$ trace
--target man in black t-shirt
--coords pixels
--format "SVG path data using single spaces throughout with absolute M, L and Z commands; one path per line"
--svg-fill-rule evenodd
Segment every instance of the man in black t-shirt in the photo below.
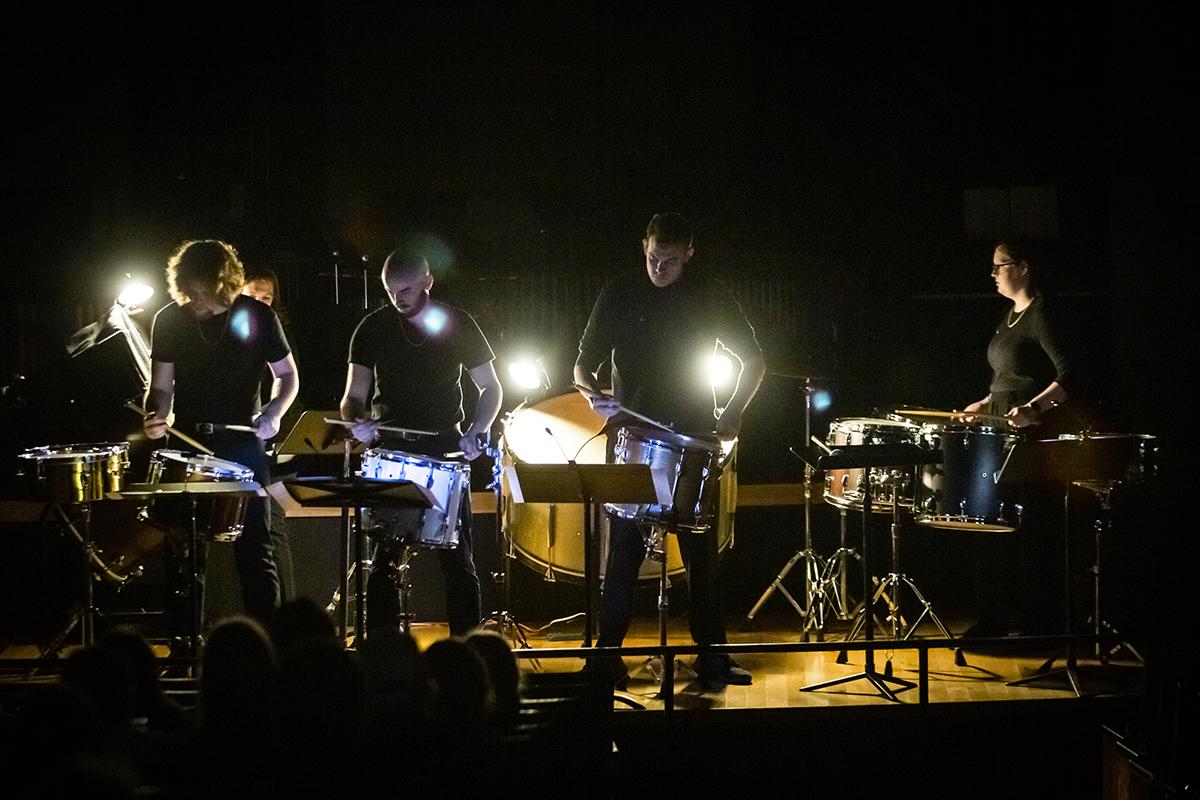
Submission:
M 387 257 L 381 275 L 390 303 L 364 317 L 351 339 L 346 387 L 340 406 L 342 418 L 354 422 L 352 433 L 360 442 L 373 443 L 380 437 L 379 424 L 437 433 L 435 437 L 382 442 L 389 449 L 440 457 L 449 452 L 461 452 L 468 461 L 480 456 L 501 404 L 502 390 L 493 366 L 494 353 L 470 314 L 430 298 L 433 281 L 426 258 L 397 251 Z M 470 494 L 460 504 L 459 544 L 456 548 L 438 550 L 446 582 L 447 606 L 451 634 L 462 635 L 477 625 L 481 619 L 480 588 L 472 556 Z M 396 624 L 395 588 L 382 583 L 394 571 L 385 563 L 376 563 L 368 587 L 368 629 Z M 472 420 L 465 431 L 461 374 L 465 368 L 479 393 Z M 384 556 L 391 556 L 394 549 L 382 544 Z
M 684 268 L 694 254 L 692 225 L 679 214 L 658 214 L 650 221 L 642 244 L 646 267 L 620 275 L 604 288 L 593 309 L 580 344 L 573 376 L 594 410 L 608 419 L 609 442 L 628 419 L 620 413 L 620 406 L 668 424 L 681 434 L 714 433 L 725 442 L 736 438 L 745 411 L 765 374 L 765 363 L 753 331 L 737 302 L 722 285 L 702 275 L 685 274 Z M 631 620 L 633 592 L 646 547 L 636 522 L 610 514 L 610 545 L 601 606 L 598 646 L 620 646 Z M 724 644 L 726 640 L 719 599 L 716 536 L 710 532 L 680 534 L 677 538 L 688 572 L 692 637 L 699 644 Z M 738 385 L 725 408 L 718 413 L 702 366 L 720 342 L 742 365 Z M 701 654 L 696 660 L 700 682 L 708 689 L 751 682 L 751 675 L 726 655 Z M 601 394 L 596 371 L 609 358 L 612 363 L 613 396 Z M 606 664 L 620 686 L 628 674 L 620 660 Z
M 169 259 L 167 269 L 169 291 L 176 302 L 158 311 L 152 328 L 151 382 L 146 396 L 144 430 L 149 439 L 163 439 L 172 411 L 177 429 L 201 439 L 219 457 L 252 468 L 256 481 L 265 486 L 270 480 L 263 442 L 278 433 L 281 418 L 299 391 L 298 373 L 278 319 L 270 307 L 240 293 L 245 273 L 234 249 L 220 240 L 186 241 Z M 265 621 L 279 604 L 279 580 L 267 527 L 267 505 L 261 496 L 249 501 L 243 532 L 234 547 L 246 613 Z M 195 431 L 198 422 L 250 426 L 254 433 L 221 430 L 207 435 Z M 259 387 L 264 368 L 269 367 L 275 380 L 270 399 L 264 406 L 260 401 Z

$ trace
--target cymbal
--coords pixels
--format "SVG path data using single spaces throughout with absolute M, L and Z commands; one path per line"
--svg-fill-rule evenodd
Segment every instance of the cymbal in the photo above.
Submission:
M 908 417 L 922 417 L 937 418 L 984 423 L 989 423 L 1008 426 L 1010 420 L 1006 417 L 975 412 L 949 411 L 909 408 L 900 408 L 893 411 L 896 415 Z

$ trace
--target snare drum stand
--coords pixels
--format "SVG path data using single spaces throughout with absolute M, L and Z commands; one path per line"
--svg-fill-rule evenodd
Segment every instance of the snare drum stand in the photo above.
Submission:
M 70 531 L 83 550 L 84 562 L 82 567 L 83 593 L 79 610 L 74 612 L 64 627 L 41 652 L 39 657 L 46 658 L 57 654 L 63 647 L 68 636 L 78 627 L 82 646 L 91 646 L 95 640 L 95 622 L 98 612 L 94 600 L 94 566 L 98 561 L 91 534 L 91 503 L 86 501 L 77 504 L 80 510 L 80 519 L 74 520 L 69 517 L 61 502 L 54 500 L 47 507 L 48 511 L 54 514 L 60 524 Z M 81 529 L 76 527 L 76 523 L 82 521 Z M 81 478 L 85 480 L 88 476 L 82 473 Z
M 857 614 L 862 601 L 858 601 L 851 611 L 848 584 L 848 560 L 857 559 L 861 566 L 862 559 L 856 550 L 848 546 L 847 535 L 847 512 L 843 507 L 839 512 L 839 547 L 828 559 L 825 572 L 821 577 L 822 584 L 834 599 L 834 612 L 839 620 L 849 620 Z
M 856 629 L 862 628 L 868 647 L 864 652 L 864 668 L 862 672 L 801 687 L 801 691 L 813 691 L 862 679 L 867 681 L 882 697 L 898 703 L 897 693 L 909 689 L 916 688 L 916 684 L 885 673 L 880 673 L 875 670 L 874 649 L 869 646 L 874 637 L 873 633 L 874 627 L 868 619 L 870 616 L 878 624 L 878 620 L 874 618 L 873 603 L 863 600 L 858 617 L 847 641 L 851 639 Z M 871 514 L 871 480 L 864 480 L 862 516 L 862 556 L 864 563 L 862 580 L 864 599 L 868 595 L 868 569 L 866 565 L 868 550 L 868 525 Z M 839 656 L 838 663 L 844 663 L 844 651 Z M 899 688 L 893 690 L 889 683 L 897 684 Z
M 871 607 L 882 598 L 889 610 L 886 619 L 890 624 L 892 640 L 906 640 L 912 638 L 921 623 L 927 618 L 934 623 L 943 637 L 949 640 L 953 637 L 913 580 L 901 572 L 899 558 L 901 519 L 899 502 L 899 487 L 894 486 L 892 491 L 891 554 L 892 565 L 891 572 L 878 584 L 870 602 Z M 902 591 L 906 586 L 923 608 L 915 622 L 908 624 L 902 614 Z M 845 640 L 851 641 L 865 618 L 865 614 L 859 617 Z M 961 649 L 955 650 L 955 663 L 959 666 L 967 666 Z M 886 662 L 884 674 L 889 676 L 893 673 L 890 659 Z M 837 663 L 846 663 L 846 650 L 839 652 Z
M 804 477 L 804 534 L 803 547 L 791 557 L 746 616 L 746 627 L 751 626 L 755 616 L 776 589 L 784 596 L 803 621 L 802 638 L 807 642 L 811 631 L 818 641 L 823 641 L 826 608 L 829 598 L 826 589 L 828 584 L 825 576 L 829 573 L 832 562 L 827 564 L 815 551 L 812 544 L 811 501 L 814 469 L 805 462 Z M 784 581 L 800 561 L 804 561 L 804 585 L 805 605 L 802 607 L 784 585 Z M 812 378 L 805 378 L 805 444 L 809 442 L 811 436 Z
M 647 557 L 659 563 L 659 594 L 658 598 L 659 646 L 664 648 L 667 644 L 667 633 L 669 602 L 668 595 L 669 583 L 667 564 L 667 538 L 669 531 L 656 525 L 650 525 L 644 536 L 646 543 Z M 634 676 L 644 670 L 648 671 L 659 688 L 659 697 L 663 696 L 663 682 L 665 671 L 662 656 L 651 656 L 629 673 Z M 676 674 L 687 673 L 693 678 L 697 674 L 688 665 L 677 661 L 675 666 Z M 707 531 L 696 535 L 709 535 Z

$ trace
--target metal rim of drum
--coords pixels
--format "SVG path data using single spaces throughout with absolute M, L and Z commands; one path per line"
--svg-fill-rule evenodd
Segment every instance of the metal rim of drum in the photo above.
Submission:
M 990 533 L 1012 533 L 1018 530 L 1016 526 L 988 522 L 985 518 L 974 516 L 940 515 L 923 514 L 914 517 L 914 522 L 919 525 L 935 529 L 965 532 Z
M 639 442 L 656 445 L 677 452 L 700 449 L 719 454 L 723 451 L 720 442 L 716 437 L 711 438 L 691 436 L 636 426 L 622 426 L 618 431 L 618 439 L 623 433 L 627 436 L 634 435 Z M 641 435 L 643 431 L 646 435 Z
M 187 480 L 191 480 L 193 474 L 209 477 L 227 478 L 240 481 L 253 480 L 253 470 L 240 463 L 203 454 L 190 454 L 183 451 L 168 449 L 154 451 L 151 459 L 167 460 L 187 465 Z

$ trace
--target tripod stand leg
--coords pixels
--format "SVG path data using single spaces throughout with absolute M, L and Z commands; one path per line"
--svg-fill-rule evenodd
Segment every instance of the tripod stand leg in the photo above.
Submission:
M 799 550 L 789 560 L 781 570 L 774 580 L 763 593 L 746 616 L 747 623 L 751 623 L 761 608 L 773 593 L 778 589 L 786 597 L 798 614 L 803 616 L 807 613 L 800 606 L 783 585 L 784 581 L 798 562 L 804 557 L 805 550 Z

